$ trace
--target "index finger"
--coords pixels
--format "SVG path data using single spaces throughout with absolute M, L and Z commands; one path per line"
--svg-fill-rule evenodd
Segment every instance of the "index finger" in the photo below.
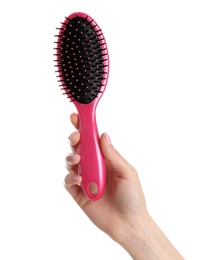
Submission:
M 70 116 L 70 120 L 74 127 L 78 130 L 79 130 L 79 118 L 78 114 L 74 113 L 73 112 Z

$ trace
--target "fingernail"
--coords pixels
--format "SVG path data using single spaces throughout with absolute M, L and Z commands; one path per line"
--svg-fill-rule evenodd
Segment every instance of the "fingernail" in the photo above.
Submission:
M 69 141 L 71 141 L 71 139 L 75 133 L 78 133 L 76 131 L 72 133 L 69 137 Z
M 68 157 L 67 155 L 65 159 L 66 163 L 70 161 L 74 161 L 78 156 L 78 154 L 72 153 L 68 155 Z
M 80 176 L 78 175 L 74 175 L 71 177 L 73 181 L 78 181 L 80 178 Z
M 72 153 L 69 155 L 69 157 L 71 160 L 75 160 L 77 158 L 78 154 Z
M 112 143 L 110 138 L 108 134 L 106 133 L 104 133 L 105 136 L 108 143 L 109 144 L 111 145 Z

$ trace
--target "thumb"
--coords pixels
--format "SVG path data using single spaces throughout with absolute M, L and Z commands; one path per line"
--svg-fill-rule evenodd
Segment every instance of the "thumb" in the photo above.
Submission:
M 103 133 L 101 136 L 100 141 L 101 148 L 104 158 L 108 161 L 115 171 L 118 177 L 126 178 L 130 177 L 130 172 L 133 172 L 133 168 L 123 157 L 113 146 L 111 142 L 111 140 L 107 133 Z

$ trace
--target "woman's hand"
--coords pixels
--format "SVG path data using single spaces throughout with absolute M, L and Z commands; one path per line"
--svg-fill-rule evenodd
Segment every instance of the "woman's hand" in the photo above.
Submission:
M 107 181 L 105 191 L 102 198 L 97 201 L 90 201 L 85 195 L 80 185 L 82 178 L 77 174 L 78 164 L 80 161 L 80 157 L 77 153 L 77 148 L 80 137 L 80 132 L 73 132 L 69 138 L 72 149 L 72 153 L 66 157 L 67 167 L 69 173 L 65 179 L 65 186 L 67 190 L 95 225 L 117 241 L 121 241 L 126 234 L 133 223 L 135 225 L 148 217 L 144 195 L 140 184 L 136 170 L 125 160 L 113 146 L 107 134 L 102 134 L 100 141 L 101 148 L 105 159 L 106 165 Z M 78 115 L 73 113 L 70 117 L 72 123 L 78 131 Z
M 80 133 L 76 131 L 69 137 L 72 153 L 66 157 L 66 166 L 69 173 L 65 178 L 65 187 L 70 194 L 95 225 L 107 234 L 118 243 L 135 259 L 146 260 L 146 259 L 157 260 L 179 260 L 184 259 L 152 219 L 147 211 L 145 199 L 136 170 L 127 162 L 113 146 L 107 134 L 102 134 L 100 138 L 100 143 L 102 151 L 106 164 L 107 181 L 105 191 L 101 199 L 96 201 L 89 200 L 84 193 L 80 185 L 82 180 L 81 176 L 77 175 L 80 157 L 77 153 L 78 144 L 80 139 Z M 72 123 L 78 131 L 78 115 L 74 113 L 70 117 Z

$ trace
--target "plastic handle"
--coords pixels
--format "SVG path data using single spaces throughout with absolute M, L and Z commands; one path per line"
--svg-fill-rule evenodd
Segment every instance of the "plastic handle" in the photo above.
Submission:
M 97 200 L 101 198 L 103 194 L 105 186 L 106 181 L 105 162 L 101 151 L 97 126 L 96 121 L 96 114 L 95 116 L 96 105 L 93 101 L 89 104 L 84 104 L 86 105 L 81 104 L 77 106 L 78 111 L 79 115 L 79 130 L 81 135 L 80 140 L 78 151 L 81 157 L 78 174 L 82 176 L 82 187 L 85 194 L 90 200 Z M 91 187 L 94 187 L 94 192 L 92 191 Z

